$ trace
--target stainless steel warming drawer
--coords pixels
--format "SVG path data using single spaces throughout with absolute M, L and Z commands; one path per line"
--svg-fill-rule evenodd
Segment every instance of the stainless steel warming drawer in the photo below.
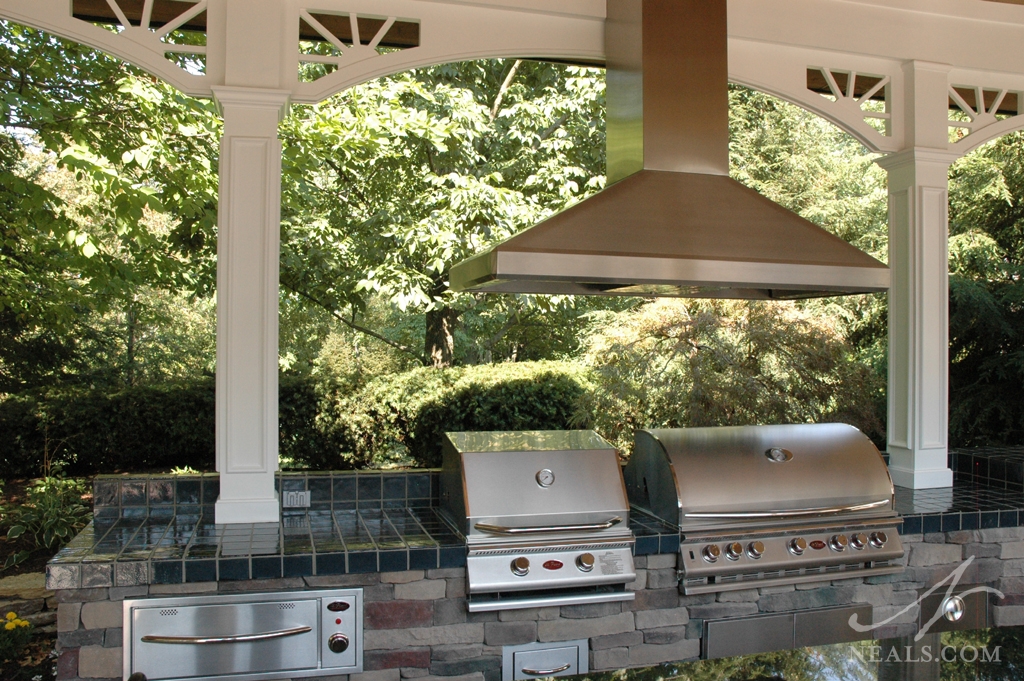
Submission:
M 240 594 L 128 600 L 123 605 L 124 647 L 124 677 L 140 672 L 148 681 L 186 679 L 250 681 L 356 673 L 362 671 L 362 637 L 363 603 L 361 589 L 336 589 L 318 591 Z

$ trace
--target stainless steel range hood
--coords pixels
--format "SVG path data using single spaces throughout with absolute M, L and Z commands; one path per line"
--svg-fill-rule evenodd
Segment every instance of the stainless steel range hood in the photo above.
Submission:
M 891 278 L 887 267 L 848 243 L 729 178 L 726 0 L 608 0 L 606 29 L 607 77 L 607 161 L 609 186 L 596 195 L 451 268 L 450 285 L 456 291 L 563 294 L 642 295 L 760 299 L 792 299 L 887 290 Z

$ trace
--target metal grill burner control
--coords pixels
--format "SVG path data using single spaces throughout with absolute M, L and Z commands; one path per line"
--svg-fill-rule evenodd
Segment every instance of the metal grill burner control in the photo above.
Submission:
M 721 549 L 716 545 L 708 545 L 702 550 L 702 555 L 705 561 L 712 563 L 716 562 L 721 557 Z
M 584 572 L 589 572 L 593 570 L 595 562 L 594 554 L 588 553 L 582 553 L 576 560 L 576 565 L 578 569 Z
M 850 538 L 850 544 L 856 549 L 860 550 L 864 549 L 868 541 L 868 537 L 863 533 L 854 533 Z
M 846 536 L 841 534 L 831 536 L 829 541 L 829 545 L 832 550 L 839 552 L 841 552 L 845 550 L 849 544 L 849 541 Z
M 887 543 L 888 538 L 885 532 L 880 531 L 872 533 L 870 540 L 872 546 L 879 548 L 883 547 Z
M 727 545 L 726 550 L 726 555 L 729 560 L 736 561 L 743 555 L 743 548 L 741 543 L 737 542 L 732 542 Z
M 511 562 L 511 569 L 514 575 L 521 577 L 525 576 L 529 573 L 530 563 L 529 559 L 525 557 L 518 557 Z
M 789 541 L 788 548 L 793 555 L 800 556 L 807 550 L 807 543 L 805 539 L 798 537 Z
M 748 556 L 753 559 L 759 559 L 763 554 L 765 550 L 764 544 L 760 541 L 754 541 L 748 544 L 747 551 Z

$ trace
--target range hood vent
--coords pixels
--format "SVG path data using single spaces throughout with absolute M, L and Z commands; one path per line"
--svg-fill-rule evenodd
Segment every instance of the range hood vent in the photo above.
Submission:
M 452 268 L 450 286 L 455 291 L 552 294 L 634 295 L 756 299 L 795 299 L 888 290 L 890 270 L 876 259 L 728 177 L 729 155 L 726 0 L 608 0 L 606 25 L 607 81 L 607 160 L 608 188 Z

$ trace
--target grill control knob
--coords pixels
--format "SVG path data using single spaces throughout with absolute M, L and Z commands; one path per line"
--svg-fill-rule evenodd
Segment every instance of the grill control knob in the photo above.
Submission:
M 765 549 L 764 544 L 760 541 L 753 541 L 748 544 L 747 549 L 747 554 L 753 559 L 759 559 L 763 554 Z
M 529 559 L 525 557 L 518 557 L 511 562 L 511 570 L 515 576 L 524 576 L 528 574 L 530 565 Z
M 845 535 L 840 534 L 838 535 L 834 535 L 830 538 L 829 543 L 830 548 L 835 551 L 840 552 L 844 551 L 850 543 Z
M 576 558 L 576 565 L 579 570 L 585 572 L 589 572 L 593 570 L 595 562 L 594 554 L 588 553 L 584 553 Z
M 887 534 L 882 531 L 872 532 L 870 539 L 870 542 L 873 547 L 878 548 L 882 548 L 886 543 L 888 539 Z
M 739 559 L 743 553 L 743 546 L 738 542 L 733 542 L 726 545 L 726 552 L 727 558 L 734 561 Z
M 854 548 L 859 550 L 865 548 L 868 542 L 868 537 L 863 533 L 854 533 L 850 538 L 850 543 Z
M 713 563 L 717 561 L 721 555 L 721 550 L 718 545 L 706 545 L 702 551 L 702 556 L 705 561 L 709 563 Z
M 339 633 L 335 633 L 330 636 L 328 640 L 328 646 L 331 651 L 335 653 L 342 653 L 346 651 L 349 646 L 349 639 L 345 634 Z
M 788 550 L 794 555 L 800 556 L 807 550 L 807 543 L 805 539 L 801 538 L 794 538 L 788 542 Z

